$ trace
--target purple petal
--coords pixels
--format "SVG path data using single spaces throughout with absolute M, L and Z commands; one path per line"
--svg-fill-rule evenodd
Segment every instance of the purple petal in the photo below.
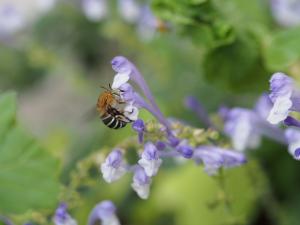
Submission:
M 136 183 L 140 185 L 145 185 L 150 183 L 151 181 L 151 180 L 146 174 L 143 168 L 139 166 L 138 166 L 135 171 L 133 178 L 134 183 Z
M 60 204 L 56 210 L 55 213 L 55 219 L 58 221 L 62 222 L 62 223 L 67 219 L 68 215 L 67 208 L 67 204 L 65 203 L 60 203 Z
M 166 144 L 165 143 L 161 141 L 157 141 L 155 145 L 156 145 L 156 148 L 160 151 L 164 150 L 166 148 Z
M 287 97 L 291 95 L 293 90 L 293 86 L 294 80 L 288 76 L 283 73 L 279 72 L 274 74 L 273 74 L 270 80 L 270 88 L 271 92 L 269 96 L 273 103 L 275 102 L 278 97 Z
M 135 123 L 132 124 L 132 128 L 137 132 L 144 132 L 145 128 L 145 125 L 142 119 L 139 119 L 133 122 Z
M 142 155 L 142 157 L 148 160 L 157 160 L 159 158 L 158 153 L 158 151 L 156 147 L 153 143 L 149 142 L 147 142 L 144 147 L 144 151 Z
M 112 151 L 108 156 L 106 160 L 107 160 L 108 164 L 115 168 L 118 168 L 120 165 L 121 164 L 123 155 L 121 151 L 117 149 L 116 149 Z
M 111 60 L 111 64 L 113 69 L 114 70 L 118 73 L 125 73 L 132 70 L 131 65 L 131 64 L 125 57 L 121 56 L 118 56 L 114 57 L 112 61 Z
M 96 222 L 100 220 L 103 221 L 111 217 L 115 214 L 116 210 L 116 208 L 114 204 L 110 201 L 109 200 L 105 200 L 95 206 L 91 212 L 89 216 L 88 223 L 88 225 L 92 225 L 96 224 Z
M 269 97 L 266 93 L 265 93 L 261 95 L 261 96 L 257 101 L 255 107 L 255 111 L 264 119 L 266 119 L 268 116 L 273 104 Z
M 296 148 L 294 155 L 295 153 L 295 158 L 300 159 L 300 148 L 299 148 L 297 150 Z
M 192 147 L 188 145 L 181 145 L 183 146 L 178 146 L 178 149 L 177 149 L 180 154 L 181 152 L 181 155 L 185 158 L 189 159 L 192 158 L 194 152 Z
M 296 119 L 291 116 L 289 116 L 284 120 L 284 124 L 288 126 L 290 126 L 299 127 L 300 129 L 300 121 Z

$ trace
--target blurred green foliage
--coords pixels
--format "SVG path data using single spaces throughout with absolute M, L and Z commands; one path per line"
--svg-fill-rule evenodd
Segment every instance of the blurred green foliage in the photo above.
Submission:
M 52 208 L 57 203 L 60 186 L 58 181 L 59 165 L 59 161 L 53 157 L 43 148 L 16 122 L 15 113 L 16 115 L 16 95 L 13 93 L 1 94 L 0 101 L 0 182 L 0 211 L 7 214 L 16 213 L 23 213 L 30 209 L 34 210 Z
M 163 218 L 163 215 L 173 216 L 174 224 L 186 224 L 193 225 L 204 224 L 208 225 L 223 224 L 248 224 L 251 219 L 256 217 L 259 210 L 258 206 L 258 202 L 262 197 L 267 195 L 265 177 L 258 165 L 254 162 L 250 162 L 247 166 L 226 171 L 217 177 L 210 177 L 200 168 L 191 163 L 177 168 L 173 170 L 165 171 L 160 174 L 153 189 L 150 203 L 141 203 L 136 206 L 135 223 L 138 224 L 138 221 L 142 221 L 147 217 L 147 224 L 163 224 L 154 213 L 149 214 L 150 211 L 155 212 Z

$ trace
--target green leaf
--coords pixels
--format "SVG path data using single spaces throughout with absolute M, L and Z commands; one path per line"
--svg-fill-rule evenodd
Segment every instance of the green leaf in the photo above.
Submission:
M 206 48 L 213 48 L 224 45 L 227 45 L 233 42 L 235 38 L 235 33 L 232 27 L 216 9 L 212 1 L 194 0 L 177 1 L 163 0 L 155 0 L 152 5 L 154 10 L 160 18 L 168 21 L 172 21 L 176 25 L 180 26 L 183 34 L 192 38 L 192 39 L 196 44 L 204 46 Z
M 233 91 L 262 91 L 267 89 L 269 74 L 263 69 L 262 60 L 260 56 L 259 47 L 258 43 L 253 39 L 255 38 L 245 37 L 237 39 L 234 43 L 214 49 L 207 54 L 204 61 L 205 78 L 210 82 L 224 89 L 229 89 Z
M 265 50 L 265 58 L 266 64 L 270 70 L 278 70 L 282 71 L 288 69 L 288 67 L 300 60 L 300 46 L 299 42 L 300 38 L 300 27 L 296 27 L 298 28 L 289 29 L 278 32 L 272 35 L 272 38 L 270 42 L 267 46 Z
M 43 148 L 15 122 L 16 106 L 16 97 L 14 93 L 0 95 L 0 182 L 0 212 L 7 213 L 22 213 L 29 209 L 52 208 L 57 202 L 60 186 L 57 178 L 59 166 L 59 162 L 54 158 Z
M 189 0 L 190 4 L 201 4 L 208 1 L 209 0 Z

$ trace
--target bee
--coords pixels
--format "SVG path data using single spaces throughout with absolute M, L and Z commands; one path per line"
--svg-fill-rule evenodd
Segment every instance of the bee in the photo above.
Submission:
M 117 108 L 118 104 L 122 104 L 125 103 L 121 101 L 119 93 L 114 92 L 109 85 L 109 89 L 102 87 L 106 90 L 104 92 L 100 94 L 97 103 L 97 111 L 99 112 L 102 122 L 108 127 L 113 129 L 117 129 L 125 127 L 128 123 L 132 122 L 132 120 L 131 120 L 125 116 L 123 112 Z

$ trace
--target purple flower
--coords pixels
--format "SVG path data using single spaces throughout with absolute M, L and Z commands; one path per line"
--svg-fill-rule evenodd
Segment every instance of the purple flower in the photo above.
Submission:
M 114 150 L 107 156 L 107 157 L 104 163 L 101 164 L 101 171 L 103 175 L 104 180 L 109 183 L 110 183 L 117 180 L 123 176 L 126 172 L 126 165 L 124 161 L 123 160 L 123 156 L 122 152 L 118 149 Z
M 273 15 L 277 21 L 280 25 L 288 27 L 295 26 L 300 24 L 300 2 L 297 0 L 271 0 L 270 2 Z
M 0 215 L 0 222 L 1 222 L 5 225 L 14 225 L 12 221 L 8 218 L 4 216 Z
M 145 199 L 147 199 L 149 196 L 151 180 L 152 179 L 148 176 L 147 175 L 145 171 L 142 167 L 138 166 L 139 167 L 136 167 L 133 178 L 133 182 L 131 185 L 132 187 L 140 198 Z
M 156 147 L 153 143 L 149 142 L 147 142 L 144 147 L 144 150 L 141 156 L 141 158 L 138 162 L 139 165 L 144 168 L 145 174 L 149 177 L 155 176 L 157 173 L 162 161 L 159 157 L 159 153 Z
M 82 0 L 82 5 L 83 11 L 87 18 L 92 21 L 96 22 L 100 21 L 106 17 L 107 15 L 108 10 L 107 7 L 107 1 L 105 0 Z
M 282 73 L 276 73 L 271 76 L 270 82 L 270 86 L 271 92 L 269 96 L 272 102 L 273 102 L 273 106 L 271 110 L 267 119 L 271 124 L 277 124 L 282 121 L 286 119 L 290 112 L 291 111 L 296 111 L 300 112 L 300 92 L 296 88 L 293 79 Z
M 158 25 L 158 20 L 153 14 L 149 6 L 144 6 L 141 10 L 138 26 L 137 30 L 140 38 L 144 41 L 149 41 L 153 39 L 156 33 L 156 32 Z
M 11 3 L 6 2 L 8 3 L 0 3 L 0 37 L 9 35 L 19 31 L 20 30 L 24 27 L 26 23 L 25 18 L 23 14 L 16 6 Z
M 53 218 L 53 221 L 55 225 L 77 225 L 77 222 L 68 214 L 67 209 L 67 205 L 65 203 L 61 203 L 58 207 L 55 212 L 55 214 Z
M 241 153 L 232 150 L 228 150 L 220 148 L 216 148 L 216 151 L 220 153 L 222 155 L 223 159 L 223 167 L 225 168 L 229 168 L 239 166 L 247 162 L 245 155 Z
M 271 107 L 269 99 L 266 95 L 262 95 L 257 102 L 255 106 L 254 110 L 242 108 L 236 108 L 230 109 L 223 107 L 220 115 L 224 121 L 224 132 L 231 138 L 234 149 L 241 151 L 243 151 L 249 148 L 256 148 L 260 143 L 262 135 L 268 137 L 274 140 L 285 144 L 286 142 L 282 130 L 273 125 L 269 124 L 266 120 L 267 113 Z
M 284 124 L 288 126 L 292 126 L 300 128 L 300 121 L 291 116 L 286 116 L 288 117 L 284 120 Z
M 212 146 L 200 146 L 195 149 L 194 154 L 194 158 L 197 163 L 203 163 L 205 168 L 204 168 L 206 172 L 210 175 L 212 175 L 216 174 L 218 170 L 222 167 L 227 168 L 239 166 L 245 163 L 246 163 L 246 159 L 244 155 L 241 153 L 230 150 L 226 150 L 218 147 Z
M 225 122 L 224 130 L 226 134 L 230 137 L 233 145 L 236 150 L 242 151 L 248 148 L 256 148 L 260 143 L 261 138 L 261 134 L 257 130 L 257 123 L 259 123 L 259 119 L 256 114 L 251 111 L 251 110 L 239 108 L 236 108 L 229 110 L 226 116 L 227 120 Z
M 263 93 L 259 98 L 256 103 L 254 109 L 254 110 L 261 118 L 266 119 L 267 119 L 268 116 L 273 104 L 269 97 L 266 93 Z
M 120 225 L 120 223 L 115 213 L 116 213 L 116 208 L 114 204 L 110 201 L 109 200 L 105 200 L 95 206 L 91 212 L 89 216 L 88 223 L 88 225 L 92 225 L 96 224 L 96 222 L 100 220 L 102 225 Z
M 209 175 L 213 175 L 217 173 L 218 169 L 221 168 L 224 162 L 222 155 L 215 151 L 212 151 L 215 149 L 211 149 L 212 147 L 201 146 L 201 147 L 195 149 L 194 158 L 197 164 L 198 163 L 203 163 L 204 165 L 204 169 Z
M 179 153 L 185 158 L 188 159 L 192 158 L 194 152 L 193 148 L 189 145 L 187 140 L 182 140 L 178 146 L 176 148 Z
M 165 126 L 168 138 L 174 138 L 170 125 L 167 119 L 164 117 L 156 103 L 152 94 L 146 82 L 143 77 L 134 64 L 129 61 L 129 60 L 122 56 L 118 56 L 113 59 L 111 63 L 113 68 L 117 73 L 114 78 L 112 86 L 113 89 L 119 89 L 121 92 L 124 100 L 129 104 L 137 108 L 143 107 L 155 116 L 160 123 Z M 145 101 L 138 93 L 134 91 L 132 87 L 127 83 L 130 79 L 137 84 L 142 91 L 146 98 L 147 98 L 148 102 Z
M 166 144 L 162 141 L 157 141 L 155 145 L 156 147 L 159 151 L 163 151 L 166 147 Z
M 143 143 L 144 136 L 145 126 L 145 125 L 143 121 L 144 120 L 138 119 L 132 124 L 133 131 L 134 130 L 138 133 L 138 137 L 139 143 Z
M 286 128 L 285 135 L 288 142 L 288 150 L 290 154 L 295 158 L 293 159 L 300 160 L 300 129 L 296 128 L 288 128 L 287 130 Z

